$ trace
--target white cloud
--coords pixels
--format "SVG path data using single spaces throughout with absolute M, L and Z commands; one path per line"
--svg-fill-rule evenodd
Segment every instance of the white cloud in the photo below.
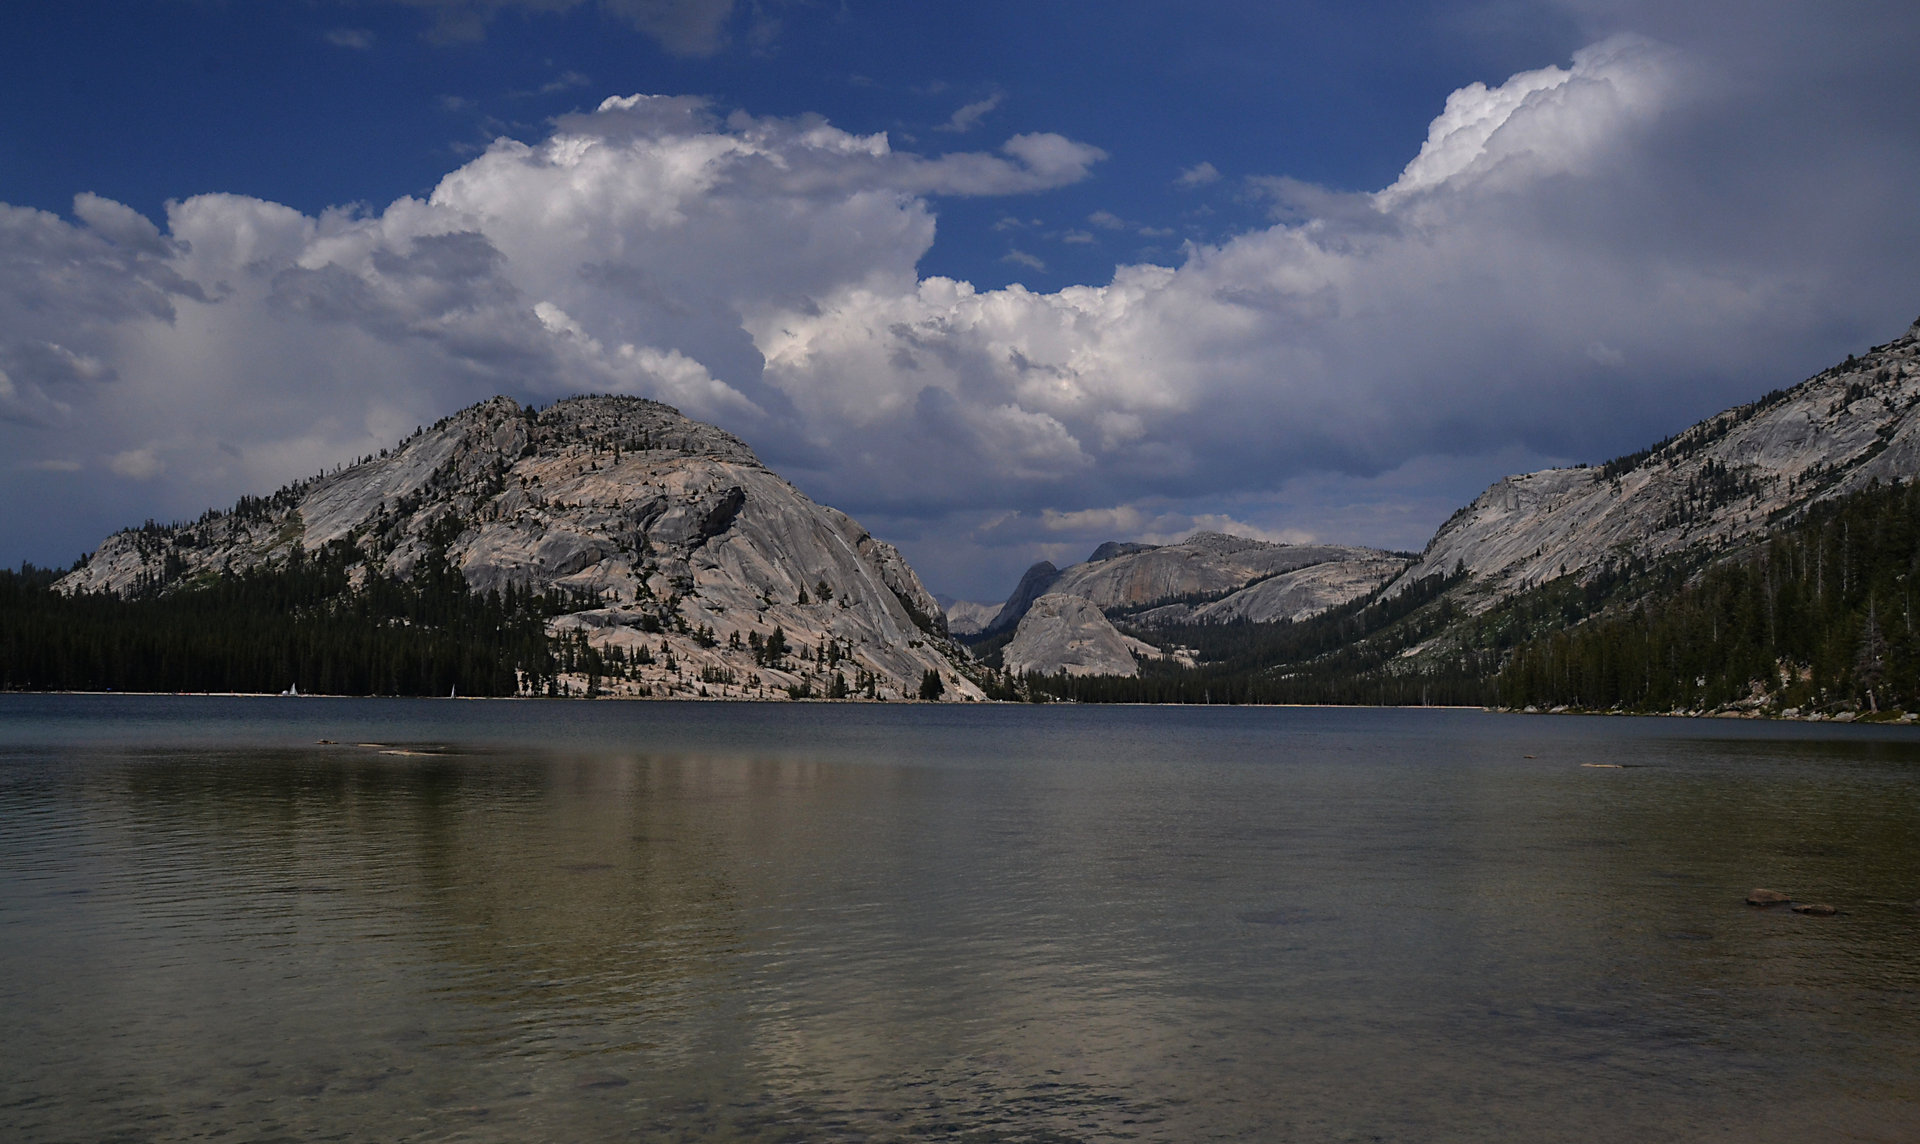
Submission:
M 91 516 L 0 504 L 0 535 L 51 537 L 18 557 L 43 559 L 142 516 L 187 515 L 389 444 L 414 426 L 498 391 L 539 401 L 586 389 L 654 395 L 743 434 L 772 465 L 905 546 L 937 580 L 977 596 L 1055 542 L 1172 535 L 1217 518 L 1258 534 L 1417 546 L 1452 504 L 1507 467 L 1624 451 L 1894 331 L 1920 291 L 1910 199 L 1920 160 L 1870 132 L 1846 157 L 1842 184 L 1778 155 L 1780 134 L 1728 130 L 1743 112 L 1693 59 L 1643 39 L 1611 39 L 1556 67 L 1457 92 L 1396 180 L 1373 194 L 1338 193 L 1277 177 L 1258 184 L 1277 206 L 1274 225 L 1182 251 L 1177 265 L 1123 265 L 1102 285 L 988 290 L 918 272 L 936 227 L 931 195 L 1025 194 L 1082 180 L 1103 153 L 1055 134 L 1017 135 L 998 150 L 924 156 L 814 118 L 721 117 L 699 99 L 624 96 L 558 122 L 545 140 L 498 140 L 420 199 L 311 215 L 240 195 L 203 195 L 170 205 L 163 226 L 96 195 L 77 198 L 72 219 L 0 205 L 0 450 L 11 457 L 111 457 L 141 488 L 82 495 L 98 469 L 70 478 L 77 504 L 126 498 Z M 1032 523 L 1077 520 L 1110 534 L 1080 537 Z M 1832 144 L 1845 119 L 1790 137 Z M 1090 228 L 1139 230 L 1112 212 L 1094 212 Z M 1120 506 L 1139 516 L 1074 517 Z
M 568 70 L 544 84 L 538 89 L 536 95 L 550 95 L 586 86 L 590 83 L 589 77 L 577 71 Z
M 1211 162 L 1204 161 L 1181 171 L 1174 181 L 1177 186 L 1190 189 L 1212 184 L 1221 178 L 1221 174 Z
M 1675 60 L 1667 49 L 1640 37 L 1618 37 L 1577 52 L 1570 70 L 1554 67 L 1521 73 L 1494 89 L 1477 82 L 1450 94 L 1442 114 L 1431 123 L 1427 140 L 1396 181 L 1374 197 L 1384 207 L 1393 207 L 1418 194 L 1471 179 L 1504 178 L 1529 180 L 1579 170 L 1617 140 L 1622 129 L 1656 109 L 1668 90 Z
M 948 122 L 938 129 L 956 133 L 965 133 L 971 131 L 986 115 L 999 107 L 1004 99 L 1003 93 L 995 92 L 984 99 L 967 104 L 956 110 Z
M 1045 261 L 1038 257 L 1029 253 L 1016 249 L 1002 256 L 1001 261 L 1008 263 L 1026 267 L 1037 272 L 1044 272 L 1047 267 Z

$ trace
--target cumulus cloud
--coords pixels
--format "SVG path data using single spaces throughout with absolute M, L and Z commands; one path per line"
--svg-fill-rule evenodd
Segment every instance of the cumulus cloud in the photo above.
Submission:
M 170 205 L 163 226 L 95 195 L 77 198 L 72 218 L 0 206 L 0 441 L 11 456 L 104 458 L 81 474 L 38 471 L 20 480 L 138 482 L 138 495 L 72 528 L 194 512 L 386 445 L 418 424 L 498 391 L 540 400 L 589 389 L 656 396 L 743 434 L 774 467 L 904 546 L 939 586 L 986 596 L 1033 558 L 1107 538 L 1166 538 L 1209 522 L 1260 535 L 1418 547 L 1450 508 L 1505 471 L 1626 451 L 1732 401 L 1750 397 L 1904 325 L 1920 287 L 1909 192 L 1920 172 L 1910 137 L 1777 115 L 1759 131 L 1711 58 L 1642 37 L 1601 40 L 1566 62 L 1455 92 L 1394 181 L 1374 191 L 1329 190 L 1278 175 L 1254 184 L 1275 206 L 1272 224 L 1184 251 L 1177 265 L 1121 265 L 1109 281 L 1046 292 L 921 276 L 940 196 L 1029 194 L 1084 179 L 1104 153 L 1056 134 L 1018 135 L 995 150 L 920 155 L 811 117 L 722 116 L 699 99 L 632 96 L 559 120 L 544 140 L 499 140 L 420 199 L 311 215 L 240 195 L 204 195 Z M 1817 87 L 1841 72 L 1804 69 L 1786 44 L 1773 50 L 1773 75 Z M 1779 155 L 1847 156 L 1843 183 Z M 15 499 L 0 511 L 0 532 L 45 531 Z M 1088 224 L 1113 231 L 1136 225 L 1099 211 Z

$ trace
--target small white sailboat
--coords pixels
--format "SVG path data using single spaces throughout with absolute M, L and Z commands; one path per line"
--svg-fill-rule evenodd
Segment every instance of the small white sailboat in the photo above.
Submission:
M 297 687 L 297 683 L 290 685 L 288 689 L 279 694 L 283 697 L 300 697 L 301 695 Z

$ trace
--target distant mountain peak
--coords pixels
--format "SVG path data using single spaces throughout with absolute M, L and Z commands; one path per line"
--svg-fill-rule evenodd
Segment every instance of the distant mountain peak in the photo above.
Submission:
M 1395 577 L 1408 563 L 1405 557 L 1371 548 L 1333 545 L 1284 545 L 1202 529 L 1175 545 L 1105 542 L 1085 562 L 1060 570 L 1045 561 L 1032 567 L 981 634 L 1024 631 L 1025 618 L 1041 597 L 1050 594 L 1082 598 L 1099 611 L 1127 615 L 1129 623 L 1143 628 L 1187 623 L 1298 620 L 1368 594 Z M 1055 670 L 1080 670 L 1077 662 L 1048 660 L 1049 652 L 1093 637 L 1098 625 L 1085 624 L 1082 613 L 1055 603 L 1038 622 L 1049 635 L 1021 641 L 1020 670 L 1052 675 Z

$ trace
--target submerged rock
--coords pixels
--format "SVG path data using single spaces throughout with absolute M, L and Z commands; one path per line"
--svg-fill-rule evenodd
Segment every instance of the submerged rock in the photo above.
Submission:
M 1750 891 L 1746 898 L 1747 904 L 1762 907 L 1786 904 L 1791 901 L 1790 895 L 1769 889 L 1757 888 Z

